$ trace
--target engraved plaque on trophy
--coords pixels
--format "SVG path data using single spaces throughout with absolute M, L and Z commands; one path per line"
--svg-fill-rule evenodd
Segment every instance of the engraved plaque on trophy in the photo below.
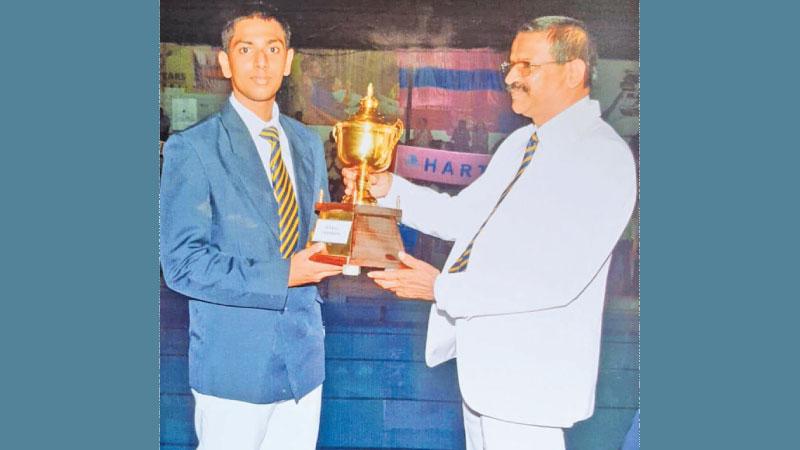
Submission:
M 315 261 L 343 265 L 343 274 L 354 275 L 360 274 L 360 267 L 395 268 L 402 266 L 396 256 L 403 246 L 398 226 L 401 216 L 401 210 L 376 206 L 376 201 L 368 191 L 369 174 L 387 170 L 392 161 L 393 151 L 403 132 L 403 123 L 398 118 L 393 124 L 387 123 L 378 111 L 379 102 L 373 95 L 373 88 L 370 82 L 367 91 L 367 95 L 361 99 L 359 111 L 347 120 L 335 124 L 333 131 L 338 157 L 346 167 L 356 167 L 358 171 L 356 186 L 351 195 L 346 195 L 341 202 L 316 202 L 316 210 L 320 215 L 310 237 L 310 243 L 324 242 L 327 248 L 310 258 Z

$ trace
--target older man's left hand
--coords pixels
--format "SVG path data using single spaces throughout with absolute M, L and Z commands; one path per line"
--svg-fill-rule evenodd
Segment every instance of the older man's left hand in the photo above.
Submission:
M 401 251 L 398 255 L 399 260 L 407 267 L 399 269 L 369 272 L 367 275 L 371 278 L 381 287 L 395 293 L 398 297 L 431 301 L 434 301 L 434 283 L 440 271 L 433 266 L 423 261 L 417 259 Z

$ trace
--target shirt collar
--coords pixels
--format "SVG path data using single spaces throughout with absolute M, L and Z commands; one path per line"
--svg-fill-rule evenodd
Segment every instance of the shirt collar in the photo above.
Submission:
M 585 123 L 600 116 L 600 108 L 599 103 L 595 100 L 591 100 L 588 95 L 581 99 L 556 115 L 544 124 L 537 127 L 537 134 L 541 140 L 543 135 L 549 137 L 569 135 L 575 135 L 577 130 Z
M 277 102 L 273 102 L 272 111 L 272 118 L 268 121 L 264 121 L 235 98 L 234 94 L 230 94 L 229 101 L 234 109 L 243 121 L 251 135 L 258 136 L 265 127 L 274 126 L 282 133 L 282 129 L 279 120 L 280 111 Z

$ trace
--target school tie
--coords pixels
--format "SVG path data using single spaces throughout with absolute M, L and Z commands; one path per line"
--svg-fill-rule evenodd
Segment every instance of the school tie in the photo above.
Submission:
M 457 273 L 466 270 L 473 245 L 475 240 L 484 228 L 499 206 L 530 163 L 533 155 L 537 148 L 539 140 L 535 131 L 529 141 L 525 149 L 522 162 L 515 176 L 501 195 L 493 209 L 462 253 L 449 269 L 448 273 Z
M 283 161 L 277 127 L 271 126 L 263 129 L 260 134 L 271 146 L 269 165 L 271 172 L 271 178 L 273 187 L 278 204 L 280 252 L 282 258 L 286 259 L 291 255 L 296 246 L 299 237 L 298 226 L 298 215 L 297 204 L 291 181 Z

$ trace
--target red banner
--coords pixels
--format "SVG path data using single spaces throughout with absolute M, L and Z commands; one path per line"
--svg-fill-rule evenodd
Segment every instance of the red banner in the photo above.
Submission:
M 395 173 L 406 178 L 455 185 L 468 185 L 482 174 L 485 170 L 492 155 L 448 151 L 403 145 L 398 145 L 396 153 Z

